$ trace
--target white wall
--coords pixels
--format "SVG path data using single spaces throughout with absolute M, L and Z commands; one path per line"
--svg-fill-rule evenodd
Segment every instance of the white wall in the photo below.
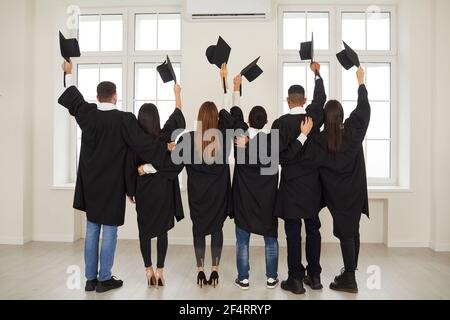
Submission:
M 432 205 L 431 209 L 432 219 L 432 236 L 431 241 L 432 247 L 438 250 L 450 251 L 450 199 L 449 195 L 450 187 L 450 171 L 448 167 L 450 160 L 449 126 L 450 112 L 449 106 L 448 91 L 450 87 L 450 44 L 449 27 L 450 1 L 444 0 L 438 0 L 434 6 L 435 18 L 435 22 L 433 28 L 434 37 L 432 38 L 436 49 L 432 56 L 432 71 L 435 75 L 433 83 L 432 118 L 433 125 L 432 129 L 432 187 L 431 191 L 432 199 Z
M 450 248 L 448 210 L 449 170 L 445 167 L 450 155 L 447 146 L 445 91 L 448 87 L 448 71 L 433 72 L 427 62 L 435 58 L 448 69 L 449 42 L 446 31 L 450 29 L 447 1 L 408 0 L 380 2 L 398 5 L 398 51 L 399 129 L 401 182 L 409 189 L 372 191 L 370 204 L 372 216 L 370 221 L 363 220 L 363 239 L 368 242 L 384 242 L 391 246 L 433 246 L 438 249 Z M 12 19 L 13 14 L 9 13 L 0 21 L 9 28 L 0 28 L 0 35 L 6 36 L 12 24 L 22 31 L 10 37 L 12 45 L 0 60 L 7 67 L 22 70 L 21 76 L 13 75 L 16 79 L 2 77 L 0 84 L 1 104 L 15 106 L 6 110 L 10 120 L 1 119 L 1 143 L 14 153 L 1 158 L 0 167 L 8 182 L 0 181 L 1 211 L 0 242 L 9 237 L 23 234 L 23 212 L 33 217 L 26 216 L 34 240 L 72 241 L 81 235 L 81 216 L 71 208 L 73 193 L 72 188 L 52 188 L 54 167 L 67 159 L 67 153 L 54 151 L 55 146 L 61 147 L 68 138 L 65 134 L 54 136 L 54 131 L 61 132 L 58 128 L 66 126 L 67 116 L 56 104 L 60 83 L 57 31 L 64 21 L 64 10 L 71 1 L 36 0 L 32 37 L 35 39 L 34 54 L 33 102 L 25 105 L 25 100 L 15 99 L 23 96 L 24 66 L 23 46 L 25 20 Z M 199 106 L 206 98 L 221 102 L 221 93 L 216 73 L 204 60 L 204 50 L 221 33 L 233 47 L 233 56 L 230 62 L 230 72 L 235 73 L 252 58 L 261 55 L 261 63 L 264 73 L 252 86 L 246 86 L 242 103 L 246 114 L 254 104 L 265 105 L 271 122 L 277 115 L 277 21 L 266 22 L 216 23 L 195 23 L 183 22 L 182 51 L 183 96 L 188 124 L 192 124 Z M 191 224 L 188 217 L 169 234 L 171 242 L 191 243 Z M 135 211 L 130 207 L 127 211 L 127 222 L 120 232 L 121 238 L 136 238 Z M 21 119 L 27 106 L 34 109 L 32 127 L 32 148 L 27 149 L 25 124 Z M 26 192 L 23 181 L 16 178 L 25 176 L 24 152 L 29 149 L 32 167 L 31 192 Z M 1 2 L 7 11 L 23 17 L 24 1 Z M 323 241 L 333 241 L 329 214 L 323 211 Z M 75 3 L 82 5 L 111 5 L 123 6 L 124 1 L 108 0 L 82 0 Z M 134 1 L 126 1 L 127 5 L 176 4 L 181 1 Z M 233 223 L 228 221 L 225 227 L 225 238 L 228 243 L 234 243 Z M 361 3 L 361 1 L 316 1 L 324 3 Z M 312 3 L 309 1 L 277 1 L 277 3 Z M 185 192 L 183 196 L 187 216 L 188 207 Z M 29 203 L 31 207 L 24 211 L 24 203 Z M 5 134 L 7 128 L 17 135 Z M 23 201 L 31 194 L 32 202 Z M 436 123 L 434 130 L 430 129 L 432 123 Z M 281 229 L 280 240 L 285 238 Z M 440 31 L 432 37 L 434 30 Z
M 31 140 L 32 98 L 32 92 L 30 82 L 33 71 L 31 67 L 32 56 L 29 32 L 32 25 L 33 7 L 29 1 L 21 0 L 8 3 L 0 2 L 0 27 L 3 45 L 0 51 L 0 69 L 2 74 L 0 78 L 0 109 L 2 113 L 0 120 L 0 145 L 2 152 L 0 159 L 0 188 L 2 196 L 0 203 L 0 242 L 4 243 L 21 244 L 31 239 L 32 204 L 31 199 L 31 153 L 32 149 Z

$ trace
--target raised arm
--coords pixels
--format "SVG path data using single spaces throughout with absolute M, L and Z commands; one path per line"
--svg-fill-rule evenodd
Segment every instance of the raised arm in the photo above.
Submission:
M 71 86 L 65 90 L 63 94 L 59 97 L 58 102 L 61 105 L 66 108 L 69 112 L 76 120 L 81 129 L 81 130 L 85 130 L 89 122 L 90 115 L 97 110 L 96 104 L 91 104 L 85 101 L 82 95 L 75 86 Z
M 235 107 L 240 107 L 240 90 L 242 81 L 242 77 L 241 74 L 237 74 L 239 75 L 236 75 L 233 81 L 233 99 L 232 106 Z
M 174 84 L 174 89 L 175 101 L 176 101 L 175 105 L 177 109 L 181 110 L 182 108 L 181 90 L 181 86 L 177 83 Z
M 175 130 L 182 129 L 186 129 L 186 124 L 184 116 L 181 110 L 182 106 L 181 93 L 181 87 L 177 84 L 174 85 L 174 90 L 176 102 L 176 107 L 174 111 L 166 122 L 161 132 L 161 137 L 163 141 L 168 143 L 173 141 L 172 135 Z
M 245 122 L 242 110 L 239 106 L 240 102 L 239 95 L 240 80 L 240 75 L 234 78 L 233 106 L 229 111 L 225 108 L 221 109 L 219 113 L 219 129 L 221 130 L 232 129 L 236 130 L 241 129 L 245 131 L 248 129 L 248 125 Z
M 85 130 L 89 122 L 90 114 L 96 111 L 97 109 L 96 105 L 88 103 L 84 99 L 82 95 L 79 91 L 75 86 L 71 86 L 65 90 L 58 100 L 58 103 L 67 109 L 72 116 L 74 116 L 78 124 L 82 130 Z M 62 68 L 64 72 L 68 75 L 72 75 L 72 63 L 70 62 L 64 61 Z
M 324 87 L 323 80 L 320 74 L 320 64 L 316 62 L 310 64 L 310 69 L 314 72 L 315 76 L 315 83 L 314 94 L 312 102 L 306 109 L 308 116 L 312 117 L 314 121 L 314 126 L 312 132 L 317 133 L 319 132 L 324 120 L 324 113 L 323 108 L 327 98 Z
M 229 90 L 228 75 L 228 71 L 227 64 L 223 63 L 220 69 L 220 84 L 221 88 L 223 88 L 225 84 L 226 92 L 224 90 L 223 95 L 222 108 L 228 111 L 231 107 L 232 102 L 230 96 Z
M 364 81 L 364 70 L 360 67 L 357 72 L 357 78 L 359 86 L 358 91 L 358 101 L 356 107 L 345 122 L 344 126 L 352 128 L 356 139 L 358 143 L 362 143 L 366 134 L 367 129 L 369 125 L 370 119 L 371 110 L 370 105 L 368 98 L 368 93 Z

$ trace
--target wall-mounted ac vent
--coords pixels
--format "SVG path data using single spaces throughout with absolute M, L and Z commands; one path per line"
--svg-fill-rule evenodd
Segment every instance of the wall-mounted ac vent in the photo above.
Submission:
M 272 6 L 271 0 L 186 0 L 186 14 L 188 19 L 193 21 L 204 20 L 267 20 L 271 18 Z

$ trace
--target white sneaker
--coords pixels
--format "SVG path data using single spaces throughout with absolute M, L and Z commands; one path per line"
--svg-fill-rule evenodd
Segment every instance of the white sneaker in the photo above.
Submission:
M 268 278 L 267 281 L 267 285 L 266 285 L 268 289 L 273 289 L 277 287 L 279 283 L 279 280 L 278 279 Z
M 248 290 L 249 288 L 249 280 L 247 279 L 245 279 L 241 281 L 238 279 L 235 280 L 235 285 L 239 288 L 243 290 Z

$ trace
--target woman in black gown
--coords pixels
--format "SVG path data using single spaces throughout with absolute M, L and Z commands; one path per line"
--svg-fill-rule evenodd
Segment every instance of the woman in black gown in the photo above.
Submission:
M 242 126 L 227 110 L 223 109 L 219 112 L 214 102 L 206 102 L 201 105 L 197 119 L 197 129 L 182 136 L 175 149 L 174 154 L 183 158 L 183 163 L 186 168 L 188 177 L 187 186 L 190 215 L 193 225 L 194 246 L 198 272 L 197 283 L 200 287 L 207 284 L 218 285 L 219 276 L 218 272 L 223 244 L 223 223 L 231 213 L 231 185 L 228 161 L 233 137 L 226 137 L 226 129 L 234 129 Z M 209 234 L 211 237 L 212 272 L 208 281 L 204 272 L 204 263 L 206 247 L 206 238 Z M 221 69 L 221 78 L 227 79 L 227 68 L 225 63 Z M 230 107 L 226 101 L 228 96 L 224 95 L 224 107 Z M 228 88 L 228 80 L 225 84 Z M 213 139 L 209 134 L 214 135 Z
M 147 281 L 149 286 L 164 286 L 163 268 L 168 245 L 167 232 L 174 227 L 174 218 L 178 221 L 184 218 L 178 176 L 183 167 L 174 165 L 163 168 L 156 168 L 148 164 L 131 152 L 128 155 L 129 163 L 127 169 L 127 193 L 131 201 L 136 204 L 137 217 L 139 232 L 140 247 L 146 270 Z M 175 130 L 185 129 L 185 120 L 181 108 L 181 98 L 179 85 L 175 84 L 174 90 L 176 99 L 176 108 L 161 130 L 160 125 L 160 120 L 157 107 L 149 103 L 142 105 L 139 112 L 138 121 L 142 129 L 147 133 L 156 136 L 161 140 L 169 145 L 169 150 L 172 141 L 174 140 L 172 136 Z M 157 270 L 153 271 L 151 255 L 151 240 L 157 236 Z
M 369 217 L 367 183 L 363 148 L 362 144 L 370 121 L 370 105 L 368 99 L 368 94 L 364 82 L 364 70 L 360 67 L 357 72 L 357 77 L 359 85 L 357 107 L 343 123 L 343 109 L 341 104 L 335 100 L 328 101 L 325 106 L 325 122 L 324 129 L 320 134 L 307 143 L 303 157 L 305 161 L 312 160 L 315 164 L 320 166 L 319 171 L 323 189 L 324 200 L 333 217 L 333 233 L 340 241 L 344 264 L 344 268 L 329 286 L 334 290 L 356 293 L 358 289 L 355 274 L 357 267 L 360 243 L 359 232 L 359 224 L 362 212 Z

